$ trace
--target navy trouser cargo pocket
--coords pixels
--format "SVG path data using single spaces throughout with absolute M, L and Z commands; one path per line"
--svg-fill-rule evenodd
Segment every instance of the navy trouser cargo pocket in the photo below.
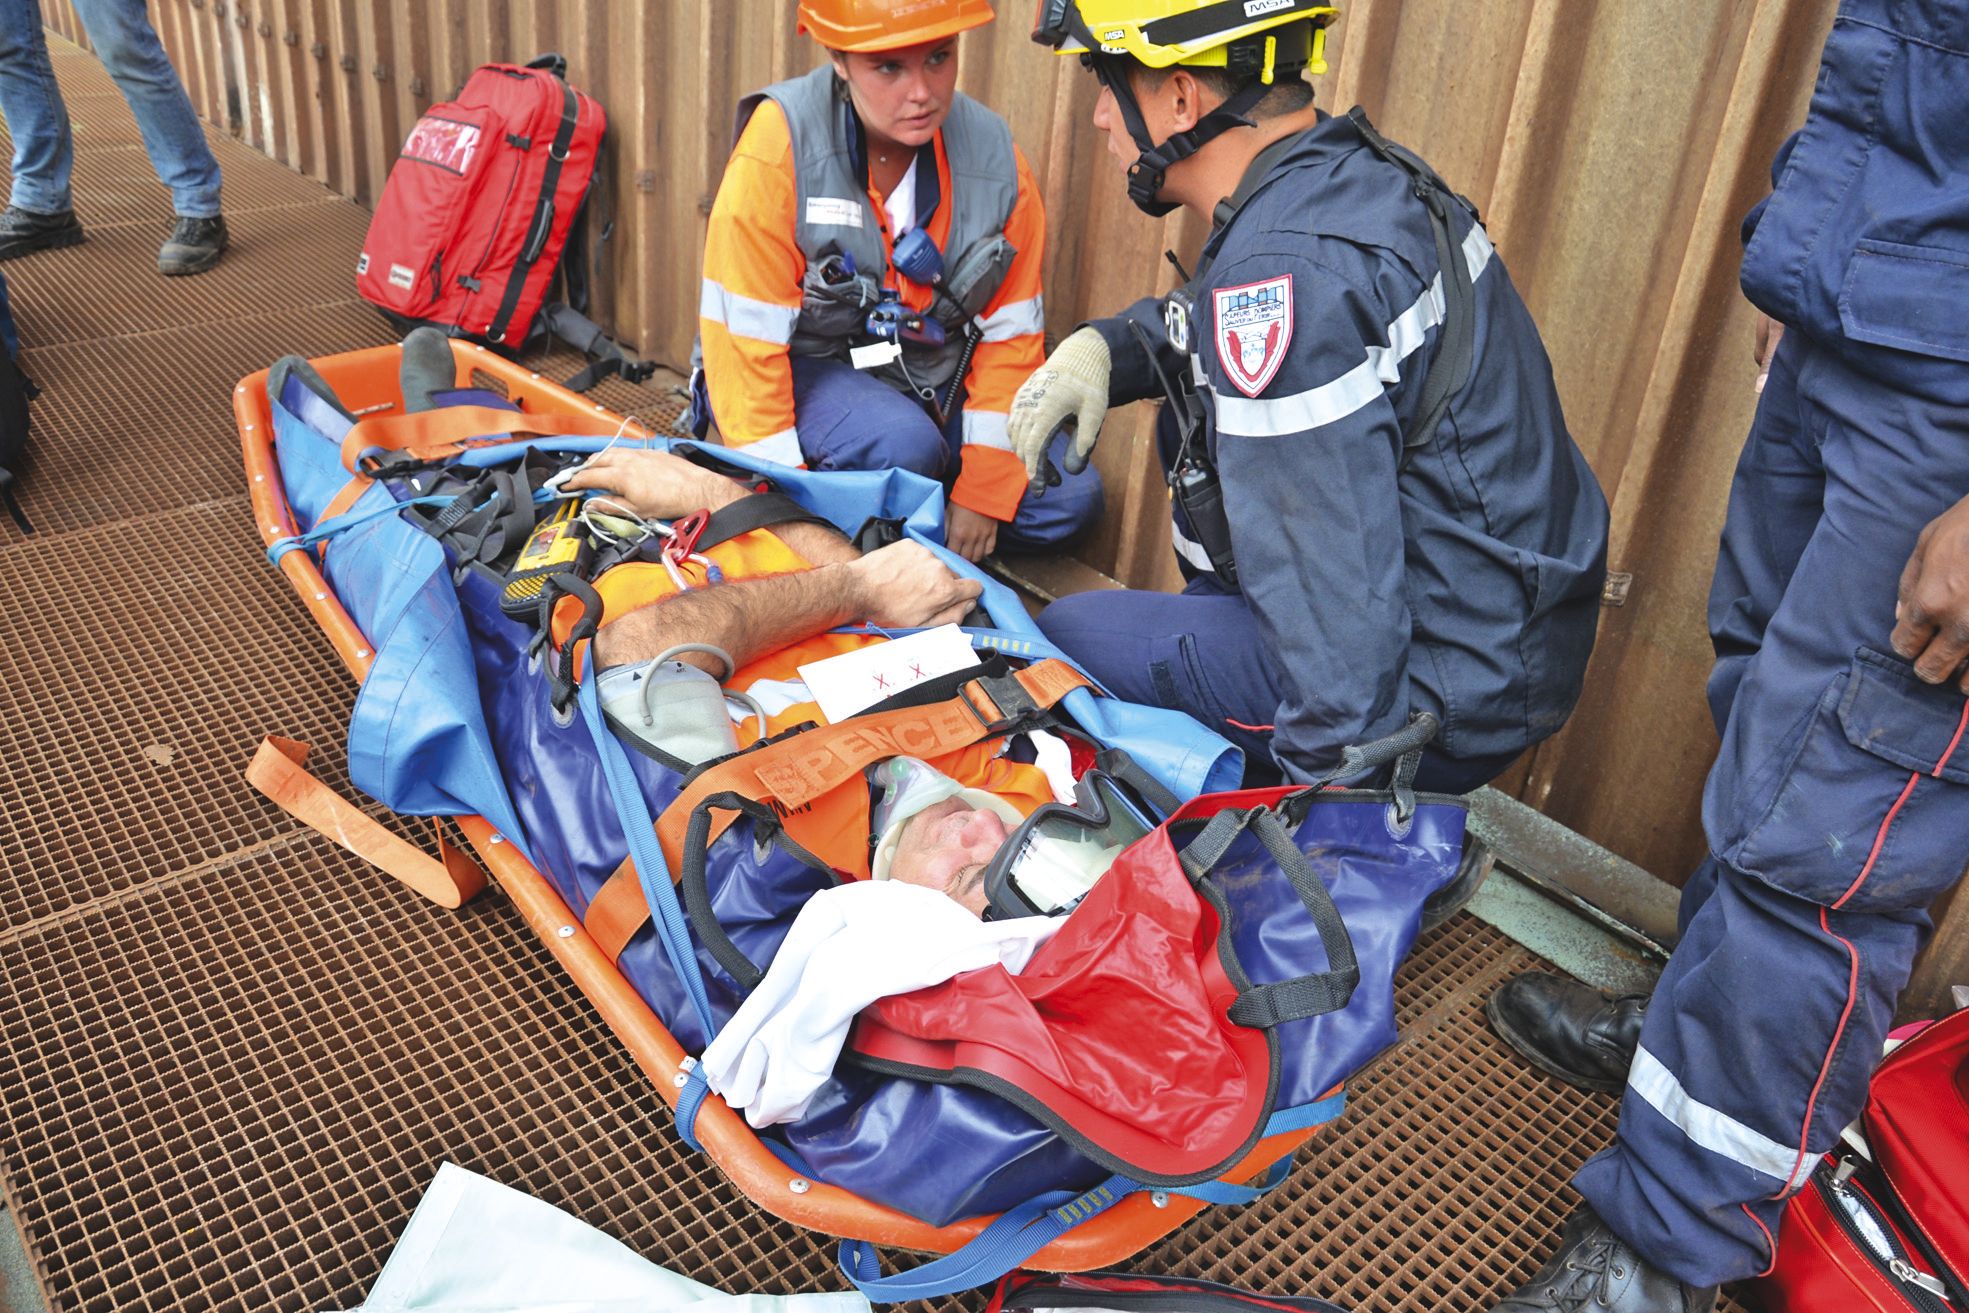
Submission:
M 1919 681 L 1906 661 L 1864 647 L 1826 690 L 1767 809 L 1725 859 L 1776 888 L 1816 902 L 1862 912 L 1922 909 L 1960 878 L 1969 862 L 1969 745 L 1965 745 L 1965 697 L 1954 685 L 1932 686 Z

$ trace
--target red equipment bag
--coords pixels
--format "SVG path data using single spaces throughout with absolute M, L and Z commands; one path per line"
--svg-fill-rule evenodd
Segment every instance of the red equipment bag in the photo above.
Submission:
M 1941 1313 L 1969 1308 L 1969 1096 L 1969 1011 L 1932 1025 L 1894 1051 L 1875 1073 L 1863 1122 L 1870 1159 L 1847 1147 L 1828 1155 L 1785 1211 L 1774 1268 L 1754 1287 L 1767 1313 Z
M 521 350 L 550 336 L 569 342 L 596 360 L 567 385 L 583 391 L 613 371 L 640 382 L 655 366 L 629 357 L 587 317 L 588 279 L 584 210 L 597 170 L 607 119 L 599 103 L 568 85 L 562 56 L 547 53 L 525 65 L 487 64 L 476 69 L 453 100 L 431 106 L 411 129 L 378 202 L 357 266 L 357 292 L 406 327 L 427 323 L 498 348 Z M 558 271 L 564 275 L 568 301 L 544 304 Z

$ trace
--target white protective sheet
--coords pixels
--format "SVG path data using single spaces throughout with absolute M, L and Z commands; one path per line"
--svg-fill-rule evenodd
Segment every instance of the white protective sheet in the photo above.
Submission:
M 831 1074 L 856 1014 L 875 1000 L 937 985 L 963 972 L 1000 964 L 1016 975 L 1062 922 L 1043 916 L 985 923 L 940 891 L 887 880 L 858 882 L 818 892 L 806 901 L 762 981 L 704 1052 L 701 1059 L 708 1086 L 757 1128 L 798 1119 Z
M 727 1294 L 653 1264 L 614 1239 L 546 1203 L 450 1163 L 442 1164 L 358 1313 L 652 1313 L 685 1308 L 697 1313 L 870 1313 L 870 1303 L 858 1292 L 795 1295 Z

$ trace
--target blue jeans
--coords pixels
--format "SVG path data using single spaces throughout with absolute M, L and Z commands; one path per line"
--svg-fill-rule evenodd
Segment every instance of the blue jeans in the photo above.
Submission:
M 171 192 L 175 212 L 184 217 L 216 217 L 220 212 L 221 172 L 182 84 L 147 17 L 144 0 L 72 0 L 93 47 L 134 112 L 146 150 L 160 179 Z M 0 0 L 0 113 L 14 141 L 12 205 L 34 213 L 51 214 L 72 210 L 71 182 L 73 150 L 69 116 L 54 75 L 36 0 Z
M 796 356 L 792 362 L 794 401 L 801 446 L 810 468 L 822 470 L 852 469 L 859 470 L 903 469 L 950 484 L 957 474 L 961 441 L 956 432 L 960 421 L 954 416 L 950 432 L 941 431 L 921 405 L 888 384 L 838 361 Z M 1035 552 L 1059 547 L 1099 519 L 1103 506 L 1103 486 L 1092 463 L 1080 474 L 1063 476 L 1063 482 L 1038 497 L 1026 495 L 1012 520 L 1001 527 L 998 538 L 999 550 Z M 1060 467 L 1065 436 L 1057 439 L 1051 457 Z

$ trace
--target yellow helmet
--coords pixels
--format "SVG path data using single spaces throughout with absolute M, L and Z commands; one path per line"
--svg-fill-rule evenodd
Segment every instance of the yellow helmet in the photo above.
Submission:
M 1154 216 L 1166 215 L 1175 205 L 1159 199 L 1167 171 L 1231 128 L 1254 126 L 1246 114 L 1265 96 L 1278 76 L 1309 69 L 1316 74 L 1325 72 L 1324 32 L 1338 11 L 1322 0 L 1040 0 L 1032 39 L 1063 54 L 1078 54 L 1107 87 L 1140 154 L 1128 171 L 1128 194 L 1137 207 Z M 1162 70 L 1176 65 L 1225 69 L 1239 88 L 1189 130 L 1160 143 L 1152 139 L 1127 73 L 1131 63 Z
M 1337 9 L 1321 0 L 1040 0 L 1032 39 L 1063 54 L 1126 55 L 1153 69 L 1173 66 L 1226 67 L 1270 84 L 1274 73 L 1306 68 L 1317 75 L 1325 72 L 1324 31 L 1337 15 Z

